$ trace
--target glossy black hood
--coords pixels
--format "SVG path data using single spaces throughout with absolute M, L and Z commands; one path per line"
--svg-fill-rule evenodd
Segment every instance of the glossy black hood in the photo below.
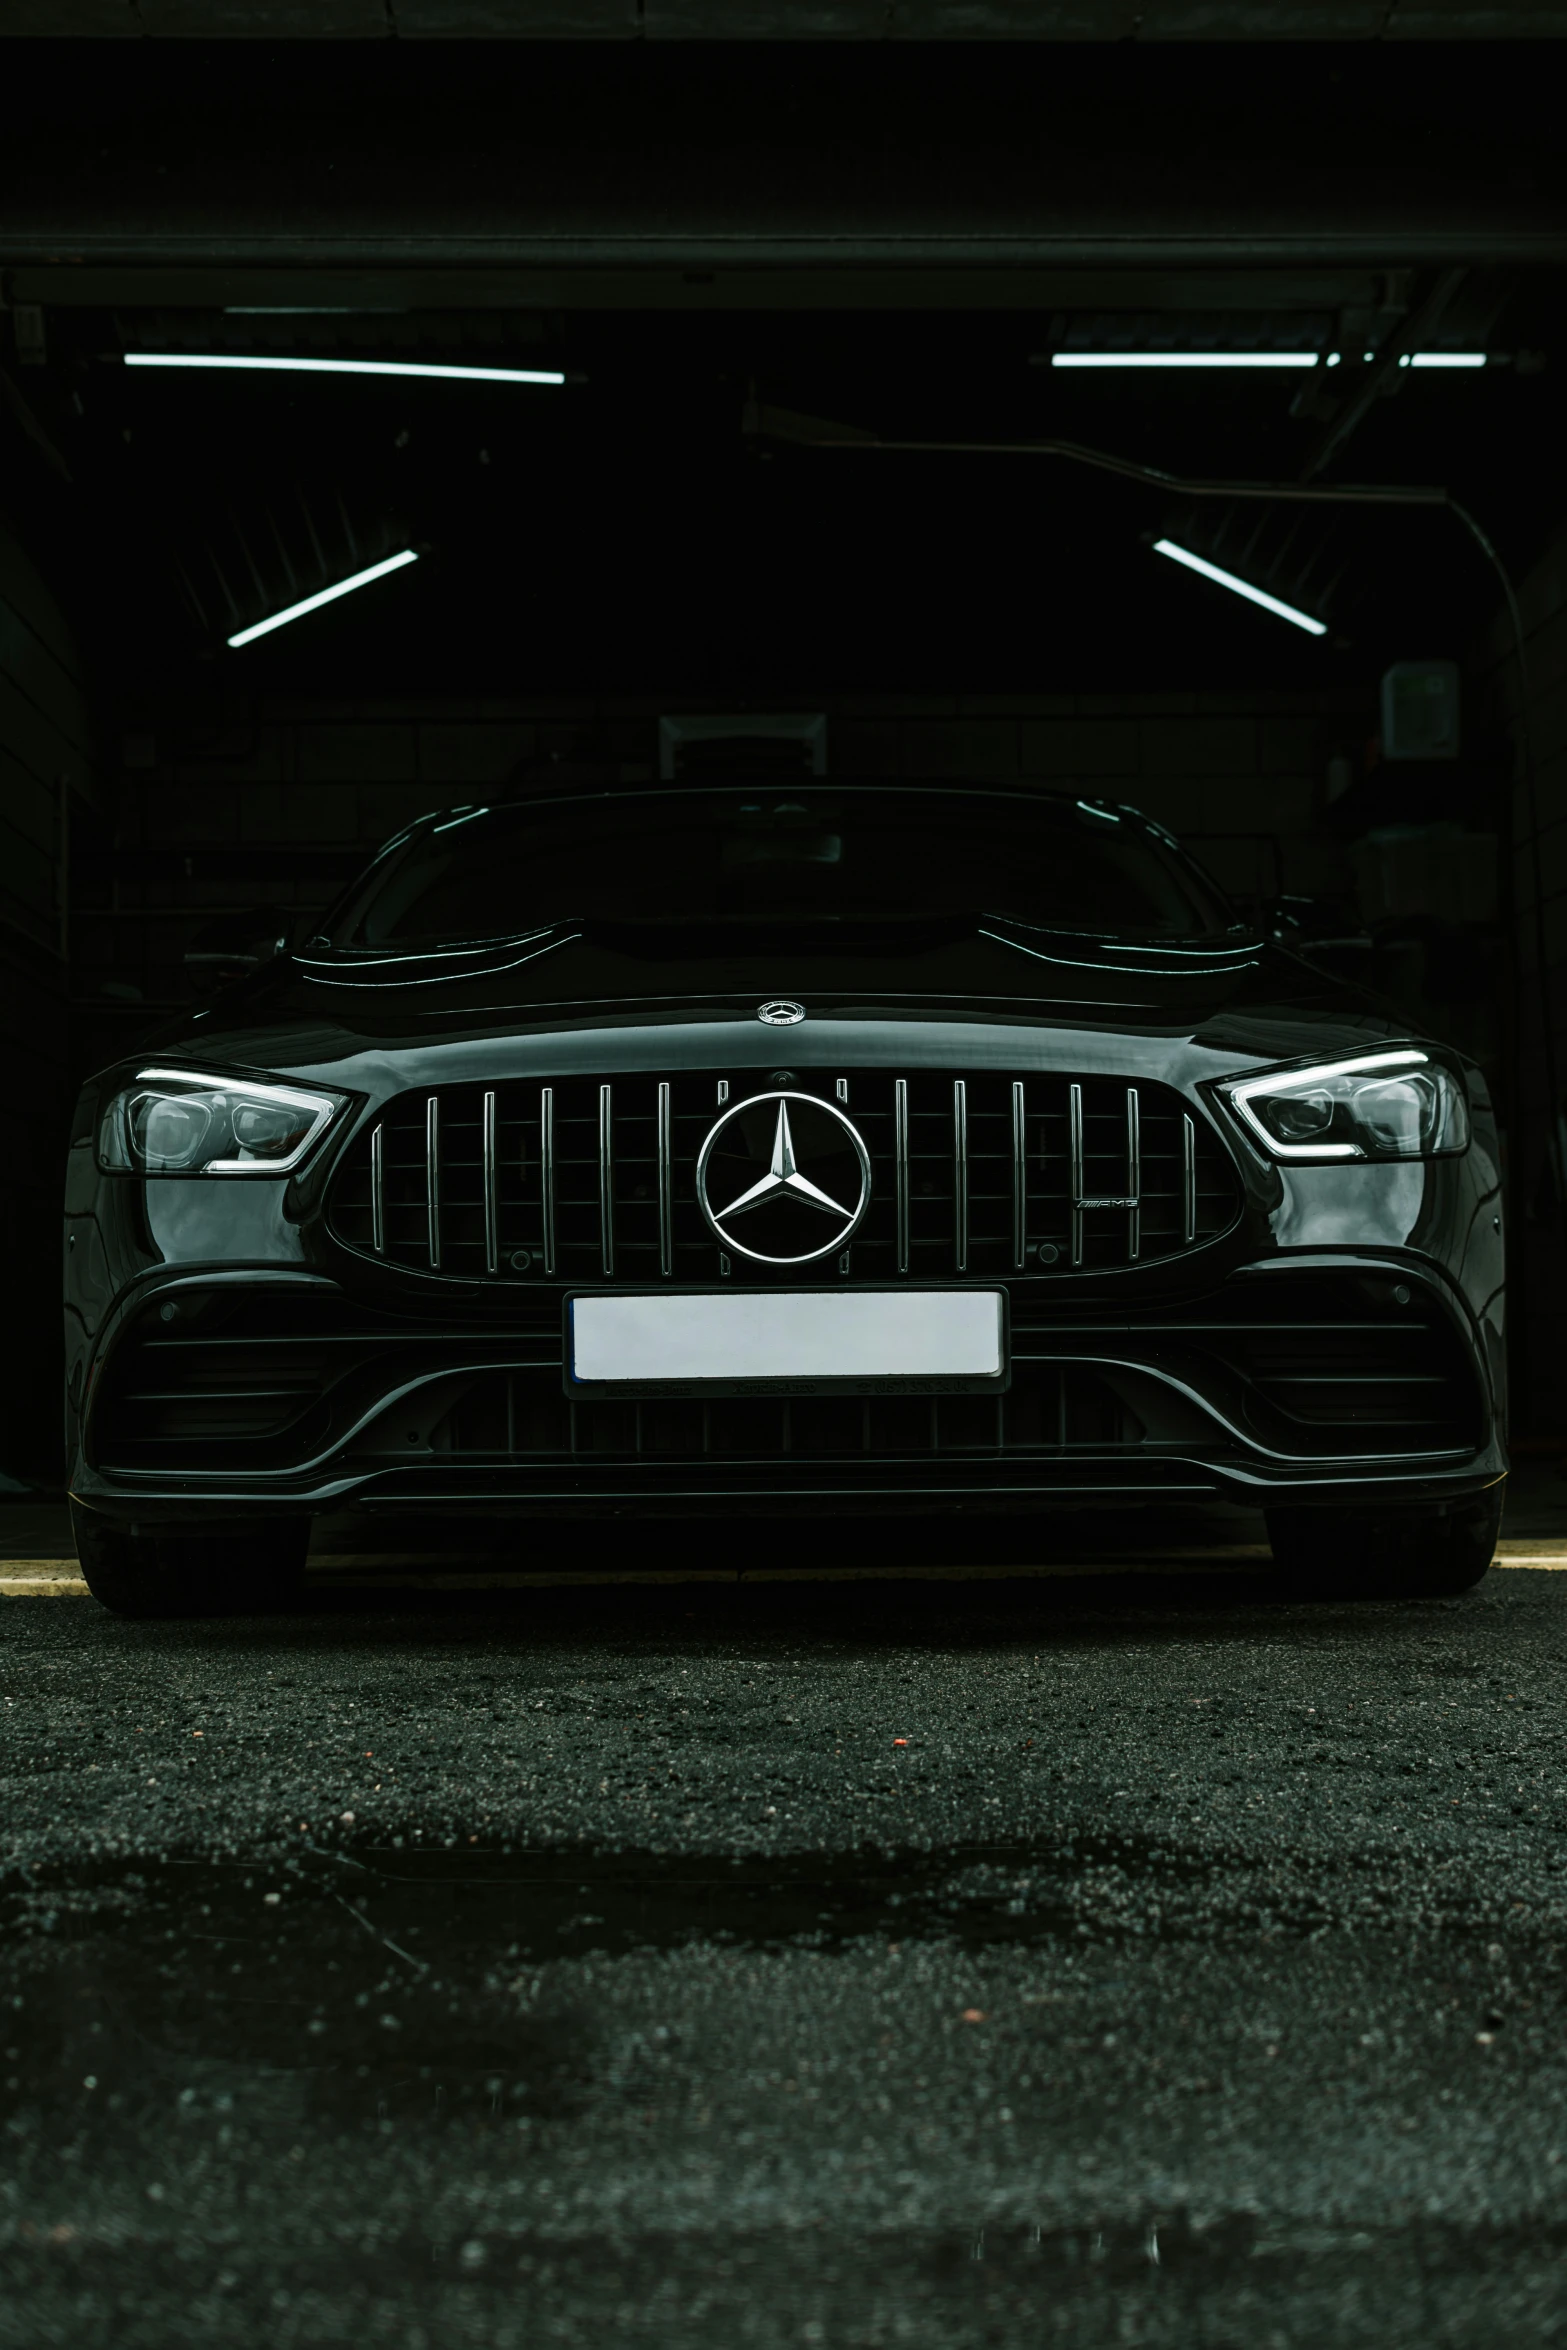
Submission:
M 1219 940 L 1166 945 L 1096 939 L 986 917 L 940 928 L 893 925 L 849 936 L 589 929 L 568 923 L 480 948 L 433 954 L 322 952 L 289 957 L 162 1030 L 149 1049 L 249 1068 L 322 1067 L 363 1054 L 414 1053 L 461 1040 L 751 1020 L 764 999 L 783 996 L 801 1003 L 809 1020 L 999 1024 L 1185 1040 L 1245 1062 L 1349 1047 L 1402 1031 L 1392 1011 L 1274 944 L 1232 933 Z

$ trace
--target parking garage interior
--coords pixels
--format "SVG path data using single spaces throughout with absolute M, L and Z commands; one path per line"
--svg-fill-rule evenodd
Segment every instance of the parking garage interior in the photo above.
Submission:
M 0 2343 L 35 2350 L 634 2341 L 701 2350 L 1072 2341 L 1545 2349 L 1567 2308 L 1560 1695 L 1567 1302 L 1567 217 L 1555 0 L 0 0 L 0 1236 L 6 1275 L 0 1436 Z M 246 1608 L 243 1527 L 227 1612 L 173 1620 L 89 1598 L 61 1488 L 60 1180 L 79 1090 L 280 939 L 300 947 L 377 846 L 426 813 L 689 781 L 830 793 L 836 780 L 985 786 L 1137 808 L 1188 845 L 1250 926 L 1478 1066 L 1500 1111 L 1508 1217 L 1513 1470 L 1494 1573 L 1387 1594 L 1297 1530 L 1294 1570 L 1256 1512 L 1105 1508 L 1045 1519 L 869 1515 L 471 1528 L 404 1511 L 385 1539 L 325 1521 L 289 1606 Z M 1312 1442 L 1357 1459 L 1384 1441 L 1356 1386 L 1401 1384 L 1470 1445 L 1470 1360 L 1349 1263 L 1309 1275 L 1358 1350 L 1282 1362 L 1292 1401 L 1327 1366 Z M 1116 1215 L 1104 1252 L 1197 1239 L 1231 1212 L 1231 1170 L 1123 1084 L 1038 1071 L 1052 1119 L 1122 1119 L 1131 1198 L 1089 1198 L 1051 1162 L 1050 1213 Z M 434 1099 L 408 1094 L 343 1155 L 342 1235 L 404 1272 L 439 1255 Z M 1006 1399 L 1027 1443 L 1187 1441 L 1170 1384 L 1081 1385 L 1059 1335 Z M 498 1457 L 545 1388 L 552 1446 L 569 1393 L 547 1358 L 437 1401 L 475 1455 Z M 204 1407 L 201 1328 L 164 1343 L 149 1314 L 120 1391 L 130 1470 L 157 1464 L 167 1356 Z M 568 1072 L 557 1108 L 600 1157 L 561 1248 L 609 1273 L 606 1086 Z M 730 1425 L 849 1412 L 865 1446 L 917 1400 L 725 1396 L 649 1407 Z M 535 1198 L 488 1179 L 449 1262 L 532 1266 Z M 961 1229 L 976 1268 L 1022 1263 L 1028 1174 Z M 976 1067 L 940 1112 L 1014 1138 L 1026 1088 Z M 663 1139 L 619 1264 L 673 1254 Z M 1260 1314 L 1229 1366 L 1254 1404 L 1282 1363 Z M 861 1265 L 902 1260 L 887 1184 Z M 891 1084 L 854 1102 L 873 1141 L 904 1115 Z M 943 1393 L 954 1428 L 1003 1399 Z M 482 1152 L 496 1092 L 451 1145 Z M 382 1184 L 385 1135 L 419 1179 Z
M 59 1152 L 80 1078 L 150 1038 L 202 977 L 186 958 L 264 906 L 302 935 L 376 845 L 430 807 L 675 775 L 950 776 L 1130 801 L 1181 836 L 1251 917 L 1357 977 L 1483 1062 L 1505 1107 L 1519 1319 L 1516 1435 L 1549 1440 L 1560 1418 L 1559 1076 L 1564 453 L 1559 423 L 1565 220 L 1548 79 L 1528 42 L 1303 42 L 861 41 L 662 39 L 656 10 L 624 41 L 337 39 L 165 39 L 147 38 L 10 39 L 3 271 L 3 948 L 13 1070 L 4 1185 L 12 1299 L 3 1467 L 23 1486 L 59 1480 L 52 1212 Z M 1440 726 L 1411 736 L 1408 695 L 1447 676 Z M 281 627 L 271 617 L 381 564 L 387 571 Z M 1172 547 L 1276 600 L 1269 610 L 1167 555 Z

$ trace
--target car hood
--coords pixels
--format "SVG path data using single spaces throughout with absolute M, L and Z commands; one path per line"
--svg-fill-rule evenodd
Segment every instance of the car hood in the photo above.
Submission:
M 505 1039 L 560 1040 L 656 1028 L 674 1065 L 685 1057 L 674 1031 L 718 1028 L 728 1033 L 727 1058 L 766 1059 L 755 1020 L 760 1003 L 779 996 L 803 1005 L 807 1025 L 774 1030 L 771 1056 L 817 1061 L 811 1040 L 830 1028 L 836 1057 L 846 1054 L 845 1022 L 882 1035 L 884 1060 L 887 1029 L 920 1023 L 1186 1040 L 1208 1054 L 1248 1063 L 1361 1046 L 1407 1029 L 1388 1008 L 1278 946 L 1252 938 L 1164 946 L 1089 938 L 987 916 L 960 924 L 888 926 L 873 934 L 716 937 L 562 924 L 486 947 L 436 954 L 321 952 L 287 957 L 161 1031 L 148 1049 L 234 1067 L 352 1072 L 353 1064 L 409 1054 L 432 1076 L 445 1048 Z M 736 1051 L 733 1027 L 746 1023 L 744 1056 Z M 695 1060 L 712 1057 L 690 1037 Z

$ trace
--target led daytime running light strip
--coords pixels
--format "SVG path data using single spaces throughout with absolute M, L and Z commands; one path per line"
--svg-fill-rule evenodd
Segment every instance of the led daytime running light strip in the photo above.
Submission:
M 565 384 L 565 372 L 446 364 L 226 354 L 157 353 L 136 352 L 123 354 L 126 367 L 186 368 L 208 370 L 275 371 L 325 374 L 517 383 L 559 387 Z
M 1429 1064 L 1429 1057 L 1421 1050 L 1411 1048 L 1369 1057 L 1346 1060 L 1291 1072 L 1284 1071 L 1225 1085 L 1222 1089 L 1238 1116 L 1262 1143 L 1269 1156 L 1276 1159 L 1359 1160 L 1365 1156 L 1356 1145 L 1347 1143 L 1284 1143 L 1270 1133 L 1250 1106 L 1253 1095 L 1282 1094 L 1351 1074 L 1367 1074 Z
M 405 550 L 332 585 L 229 637 L 226 641 L 231 649 L 241 647 L 299 617 L 418 560 L 415 550 Z
M 1162 539 L 1154 542 L 1154 551 L 1163 555 L 1313 635 L 1319 637 L 1326 634 L 1326 625 L 1319 621 L 1168 540 Z

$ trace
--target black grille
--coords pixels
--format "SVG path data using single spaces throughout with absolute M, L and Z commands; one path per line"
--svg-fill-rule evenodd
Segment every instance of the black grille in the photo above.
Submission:
M 336 1433 L 376 1410 L 400 1364 L 390 1351 L 399 1337 L 418 1339 L 423 1370 L 441 1348 L 420 1325 L 349 1306 L 332 1284 L 307 1282 L 290 1285 L 233 1285 L 179 1291 L 143 1313 L 114 1352 L 93 1403 L 90 1434 L 92 1456 L 102 1465 L 135 1470 L 289 1467 L 330 1445 Z M 463 1359 L 471 1359 L 472 1339 L 459 1336 Z
M 770 1073 L 454 1086 L 397 1097 L 352 1145 L 333 1185 L 329 1221 L 345 1245 L 404 1269 L 466 1280 L 642 1283 L 821 1279 L 895 1280 L 1107 1269 L 1169 1257 L 1221 1235 L 1237 1218 L 1240 1197 L 1233 1162 L 1206 1121 L 1167 1087 L 1107 1078 L 871 1072 L 790 1077 L 789 1086 L 843 1108 L 864 1137 L 873 1169 L 870 1206 L 846 1253 L 778 1272 L 723 1249 L 698 1207 L 694 1172 L 703 1141 L 724 1107 L 779 1090 Z
M 1277 1462 L 1427 1456 L 1471 1449 L 1483 1438 L 1484 1404 L 1470 1348 L 1428 1290 L 1383 1276 L 1290 1271 L 1239 1275 L 1194 1299 L 1153 1312 L 1107 1318 L 1084 1291 L 1045 1313 L 1039 1291 L 1014 1308 L 1010 1388 L 1002 1395 L 751 1397 L 626 1401 L 570 1398 L 562 1388 L 562 1301 L 545 1288 L 459 1319 L 380 1311 L 320 1279 L 182 1289 L 152 1302 L 114 1350 L 95 1394 L 88 1444 L 95 1465 L 128 1473 L 250 1473 L 270 1478 L 316 1469 L 507 1466 L 522 1481 L 587 1464 L 640 1463 L 648 1492 L 684 1464 L 725 1463 L 780 1492 L 806 1463 L 853 1479 L 887 1467 L 919 1484 L 921 1462 L 981 1491 L 1000 1468 L 1114 1453 L 1122 1466 L 1265 1455 Z
M 1285 1459 L 1438 1453 L 1471 1449 L 1483 1439 L 1484 1406 L 1472 1352 L 1423 1284 L 1412 1287 L 1379 1273 L 1331 1274 L 1293 1269 L 1241 1275 L 1210 1295 L 1138 1320 L 1099 1320 L 1091 1311 L 1043 1317 L 1026 1300 L 1014 1308 L 1012 1328 L 1013 1369 L 1031 1357 L 1126 1353 L 1161 1370 L 1241 1438 Z
M 599 1459 L 752 1463 L 985 1459 L 1115 1451 L 1202 1436 L 1203 1416 L 1136 1371 L 1104 1374 L 1087 1365 L 1024 1365 L 1006 1394 L 930 1397 L 716 1397 L 710 1400 L 579 1401 L 565 1397 L 559 1380 L 531 1372 L 496 1374 L 472 1384 L 431 1431 L 431 1451 L 461 1460 L 511 1462 Z M 393 1430 L 384 1454 L 403 1458 Z
M 1200 1383 L 1215 1393 L 1214 1371 L 1221 1362 L 1235 1374 L 1245 1398 L 1245 1427 L 1284 1452 L 1343 1454 L 1465 1449 L 1481 1442 L 1483 1405 L 1471 1356 L 1446 1313 L 1436 1308 L 1428 1293 L 1375 1276 L 1292 1276 L 1283 1295 L 1270 1275 L 1240 1287 L 1253 1304 L 1254 1314 L 1193 1325 L 1201 1354 Z

